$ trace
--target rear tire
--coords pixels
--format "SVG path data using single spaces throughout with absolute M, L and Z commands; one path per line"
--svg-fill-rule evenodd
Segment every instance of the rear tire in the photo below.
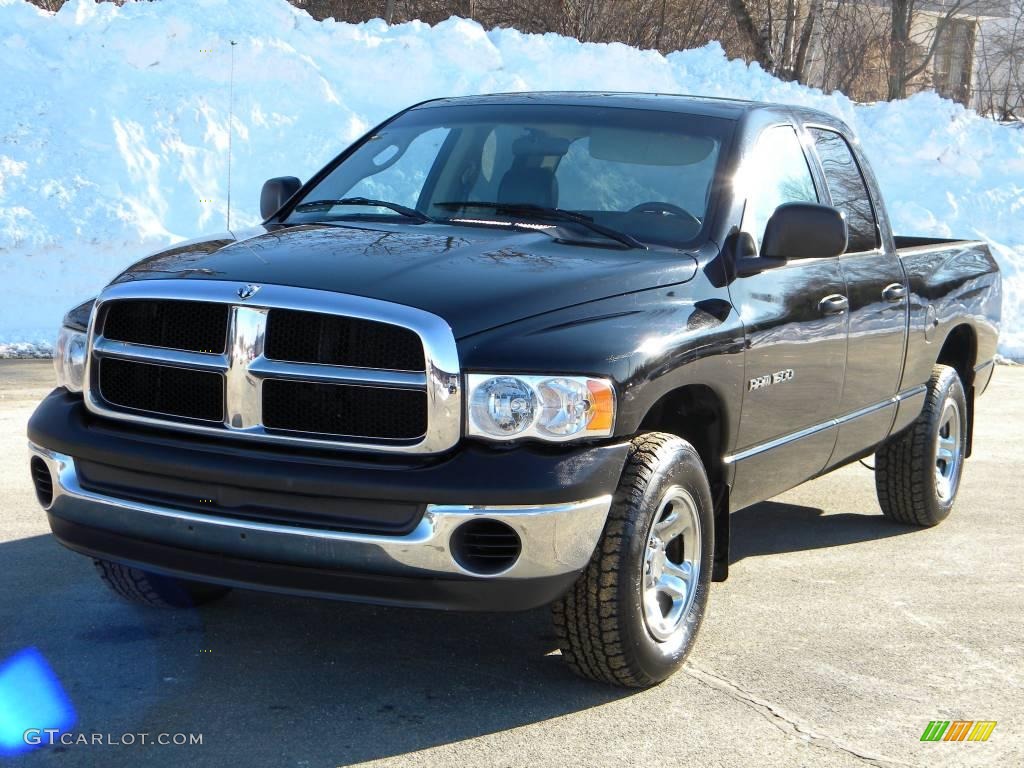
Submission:
M 229 587 L 182 580 L 145 571 L 117 563 L 95 559 L 94 564 L 101 578 L 108 587 L 119 596 L 134 603 L 155 607 L 173 609 L 195 607 L 215 601 L 223 597 L 231 591 Z
M 936 365 L 930 378 L 924 407 L 917 419 L 904 430 L 888 439 L 877 451 L 875 475 L 877 496 L 884 516 L 900 523 L 928 527 L 937 525 L 950 514 L 958 491 L 964 463 L 968 430 L 968 411 L 962 383 L 955 369 L 942 365 Z
M 694 447 L 680 438 L 664 433 L 647 433 L 634 439 L 602 536 L 589 563 L 569 592 L 552 605 L 554 628 L 564 658 L 575 673 L 587 678 L 626 687 L 647 687 L 659 683 L 681 667 L 695 641 L 705 611 L 714 554 L 713 504 L 705 469 Z

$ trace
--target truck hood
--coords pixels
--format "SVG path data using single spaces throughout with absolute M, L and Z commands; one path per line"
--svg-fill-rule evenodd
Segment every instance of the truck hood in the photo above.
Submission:
M 458 339 L 534 315 L 612 296 L 686 282 L 695 275 L 697 262 L 691 254 L 667 250 L 623 250 L 596 245 L 560 243 L 544 232 L 434 224 L 406 225 L 347 223 L 265 228 L 244 233 L 219 235 L 179 244 L 143 259 L 115 278 L 114 283 L 144 279 L 204 279 L 311 288 L 384 300 L 423 309 L 446 319 Z

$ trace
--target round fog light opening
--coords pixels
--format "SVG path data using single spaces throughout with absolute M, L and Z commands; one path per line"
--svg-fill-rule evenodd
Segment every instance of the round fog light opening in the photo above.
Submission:
M 48 467 L 44 461 L 37 456 L 31 458 L 30 467 L 31 475 L 35 491 L 39 502 L 44 508 L 48 508 L 53 500 L 53 481 Z
M 450 548 L 453 559 L 465 570 L 471 573 L 481 575 L 492 575 L 504 572 L 513 566 L 521 554 L 521 541 L 515 530 L 505 523 L 490 519 L 474 519 L 461 524 L 453 533 L 450 540 Z

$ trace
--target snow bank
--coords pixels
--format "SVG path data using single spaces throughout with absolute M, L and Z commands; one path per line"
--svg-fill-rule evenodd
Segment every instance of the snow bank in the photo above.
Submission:
M 0 69 L 5 75 L 0 114 L 0 355 L 45 350 L 65 309 L 93 294 L 123 266 L 174 240 L 225 229 L 230 41 L 235 40 L 232 223 L 240 226 L 256 223 L 260 185 L 269 176 L 291 174 L 305 178 L 368 127 L 406 105 L 435 96 L 535 89 L 597 89 L 677 92 L 789 102 L 823 108 L 843 118 L 857 130 L 880 179 L 898 232 L 983 238 L 991 242 L 1007 277 L 1001 353 L 1024 360 L 1024 130 L 999 126 L 932 95 L 918 95 L 904 102 L 860 107 L 845 98 L 777 80 L 753 65 L 727 60 L 718 44 L 665 56 L 620 45 L 586 44 L 555 35 L 524 35 L 512 30 L 485 31 L 475 23 L 454 18 L 440 25 L 318 22 L 281 0 L 202 0 L 115 5 L 73 0 L 52 16 L 21 0 L 0 0 Z

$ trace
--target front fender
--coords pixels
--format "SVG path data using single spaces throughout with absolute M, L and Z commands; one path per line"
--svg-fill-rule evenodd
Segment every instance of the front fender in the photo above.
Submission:
M 730 443 L 736 434 L 743 389 L 743 327 L 724 290 L 714 288 L 701 274 L 685 286 L 653 289 L 551 312 L 459 340 L 460 361 L 465 372 L 581 374 L 608 377 L 615 383 L 617 398 L 616 437 L 626 437 L 636 432 L 650 408 L 666 394 L 685 385 L 700 384 L 712 388 L 722 404 Z

